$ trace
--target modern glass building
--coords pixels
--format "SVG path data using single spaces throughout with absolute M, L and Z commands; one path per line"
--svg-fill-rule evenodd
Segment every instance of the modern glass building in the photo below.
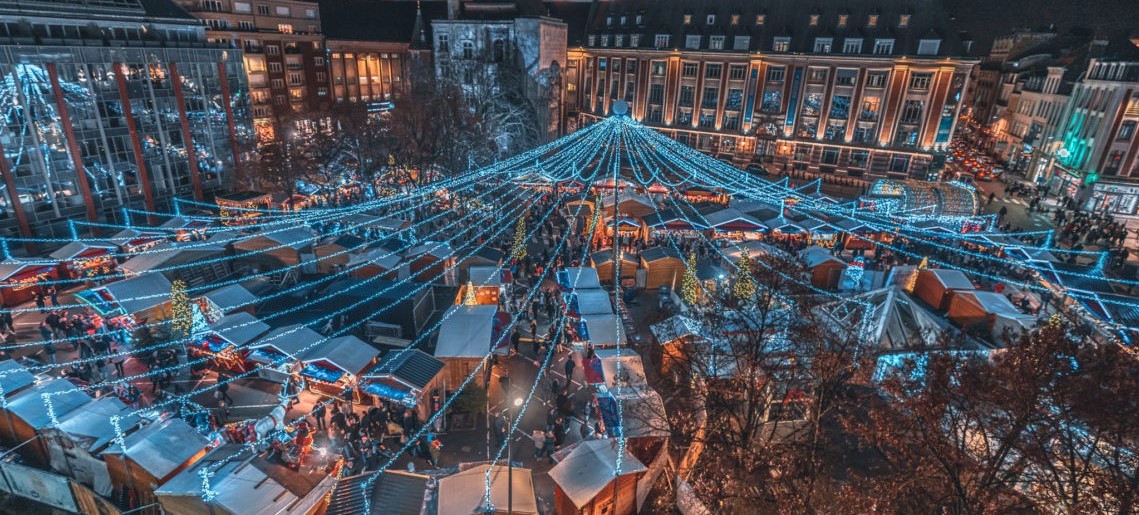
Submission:
M 215 192 L 231 188 L 241 148 L 252 138 L 248 93 L 240 50 L 216 47 L 206 42 L 204 26 L 168 0 L 0 0 L 0 176 L 0 236 L 70 237 L 67 220 L 123 223 L 123 207 L 169 211 L 174 196 L 206 200 Z

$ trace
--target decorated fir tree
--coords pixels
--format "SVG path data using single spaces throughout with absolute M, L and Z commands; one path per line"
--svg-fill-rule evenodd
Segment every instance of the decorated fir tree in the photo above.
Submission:
M 736 275 L 733 292 L 736 299 L 741 302 L 746 302 L 752 300 L 756 294 L 755 286 L 753 282 L 753 264 L 747 249 L 746 248 L 741 251 L 741 255 L 737 265 Z
M 191 306 L 190 300 L 186 292 L 186 285 L 181 279 L 177 279 L 172 282 L 170 298 L 171 306 L 171 326 L 174 337 L 181 338 L 189 336 L 193 328 L 193 310 Z
M 474 286 L 472 281 L 468 280 L 468 282 L 466 285 L 465 292 L 463 300 L 463 305 L 468 306 L 472 306 L 477 305 L 477 300 Z
M 699 291 L 699 286 L 696 274 L 697 264 L 697 260 L 694 252 L 689 254 L 681 287 L 681 295 L 684 301 L 690 305 L 695 305 L 698 299 Z
M 917 279 L 921 270 L 927 268 L 928 264 L 928 258 L 924 256 L 919 265 L 912 270 L 909 275 L 904 289 L 908 292 L 912 293 L 916 286 Z
M 515 229 L 513 246 L 511 252 L 512 259 L 516 261 L 521 261 L 527 254 L 527 229 L 525 216 L 521 216 L 518 220 Z

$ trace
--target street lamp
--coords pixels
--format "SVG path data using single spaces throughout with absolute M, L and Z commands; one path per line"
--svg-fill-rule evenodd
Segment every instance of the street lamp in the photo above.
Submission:
M 518 412 L 514 416 L 508 425 L 508 432 L 506 445 L 507 449 L 508 467 L 508 494 L 507 515 L 512 515 L 512 503 L 513 491 L 512 472 L 513 468 L 512 453 L 512 440 L 514 424 L 522 413 Z M 516 409 L 521 407 L 523 403 L 522 397 L 517 397 L 513 400 L 513 404 Z

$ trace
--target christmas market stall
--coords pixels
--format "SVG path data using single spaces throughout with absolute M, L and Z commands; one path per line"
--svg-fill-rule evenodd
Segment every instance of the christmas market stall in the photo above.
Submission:
M 491 247 L 485 246 L 478 249 L 473 253 L 463 253 L 468 255 L 464 257 L 457 263 L 456 267 L 458 270 L 458 278 L 460 282 L 464 283 L 471 280 L 470 269 L 476 267 L 487 267 L 496 268 L 503 263 L 504 255 L 503 251 Z M 511 278 L 503 277 L 504 282 L 512 282 Z
M 260 278 L 255 278 L 236 284 L 231 284 L 208 292 L 191 300 L 196 304 L 208 323 L 212 323 L 224 316 L 240 312 L 254 314 L 259 297 L 273 288 L 267 280 Z
M 561 293 L 566 309 L 568 317 L 577 318 L 588 315 L 615 314 L 609 291 L 602 289 L 593 289 L 576 289 L 570 292 Z
M 270 326 L 247 312 L 239 312 L 219 319 L 201 331 L 196 331 L 192 342 L 186 347 L 191 355 L 198 358 L 210 358 L 217 370 L 230 370 L 238 372 L 246 372 L 242 355 L 242 348 L 270 330 Z
M 404 351 L 392 351 L 385 355 L 372 370 L 364 376 L 362 392 L 387 401 L 398 402 L 407 407 L 416 409 L 420 420 L 425 420 L 437 410 L 436 404 L 442 402 L 445 385 L 444 375 L 440 373 L 446 363 L 416 348 Z
M 115 396 L 105 396 L 96 399 L 81 409 L 77 409 L 59 418 L 59 424 L 44 430 L 43 439 L 47 443 L 52 469 L 94 489 L 99 495 L 108 496 L 112 490 L 110 479 L 106 472 L 106 465 L 99 457 L 114 441 L 118 434 L 130 434 L 142 421 L 136 409 L 127 406 Z M 117 426 L 112 417 L 118 417 Z
M 826 290 L 834 290 L 838 288 L 841 277 L 848 264 L 832 254 L 830 250 L 821 247 L 811 246 L 801 251 L 800 256 L 811 277 L 811 286 Z
M 261 209 L 269 209 L 274 203 L 271 194 L 254 191 L 244 191 L 215 195 L 215 202 L 219 209 L 219 217 L 224 225 L 231 226 L 253 224 L 257 223 L 257 218 L 262 215 Z
M 702 203 L 707 202 L 723 204 L 729 202 L 729 197 L 722 191 L 715 188 L 710 188 L 691 185 L 684 188 L 683 195 L 684 200 L 690 203 Z
M 172 417 L 155 421 L 128 435 L 123 440 L 122 445 L 114 444 L 101 454 L 115 494 L 114 498 L 128 499 L 127 507 L 135 508 L 155 503 L 154 490 L 167 482 L 178 473 L 204 456 L 209 448 L 209 441 L 181 419 Z M 199 477 L 198 484 L 200 494 L 201 481 Z
M 82 303 L 88 305 L 99 315 L 105 318 L 121 317 L 121 321 L 125 323 L 128 329 L 133 329 L 134 324 L 143 320 L 152 323 L 169 318 L 172 284 L 162 274 L 146 274 L 92 289 L 75 292 L 75 298 Z
M 882 241 L 886 243 L 892 242 L 892 233 L 886 233 L 856 220 L 844 218 L 835 222 L 835 226 L 843 232 L 839 238 L 844 249 L 856 251 L 864 251 L 875 247 L 877 241 Z
M 207 229 L 213 224 L 204 220 L 197 220 L 180 216 L 175 216 L 158 226 L 160 229 L 164 229 L 163 233 L 169 235 L 169 238 L 175 241 L 183 242 L 201 240 L 207 236 Z
M 315 324 L 322 324 L 321 331 L 328 334 L 342 329 L 367 341 L 380 334 L 413 339 L 425 325 L 435 309 L 434 287 L 410 281 L 394 282 L 375 280 L 366 283 L 358 279 L 346 277 L 330 283 L 320 290 L 317 300 L 294 315 L 293 320 L 309 320 Z
M 39 466 L 46 466 L 50 464 L 47 445 L 42 437 L 47 429 L 69 414 L 91 403 L 92 398 L 66 379 L 54 378 L 41 381 L 10 397 L 0 409 L 3 420 L 0 423 L 0 440 L 10 448 L 19 446 L 18 452 L 27 460 Z
M 556 272 L 556 278 L 559 288 L 563 291 L 570 291 L 574 289 L 595 289 L 602 288 L 597 271 L 591 267 L 570 267 Z
M 415 277 L 416 281 L 451 286 L 456 285 L 457 279 L 454 266 L 456 260 L 454 251 L 450 244 L 445 242 L 426 242 L 409 250 L 405 257 L 410 267 L 410 273 Z
M 511 279 L 512 275 L 509 270 L 498 266 L 471 266 L 468 271 L 468 281 L 460 286 L 455 302 L 457 304 L 498 306 L 500 301 L 511 289 L 513 285 Z
M 972 290 L 974 291 L 954 291 L 948 305 L 947 318 L 961 329 L 979 328 L 996 343 L 1002 343 L 1003 333 L 1006 328 L 1010 331 L 1009 337 L 1016 338 L 1022 332 L 1036 324 L 1036 318 L 1021 311 L 1004 295 L 998 293 Z
M 380 355 L 380 351 L 357 337 L 348 335 L 332 338 L 304 352 L 301 359 L 302 367 L 299 374 L 307 381 L 310 390 L 325 396 L 340 397 L 347 390 L 353 391 L 356 401 L 360 402 L 359 391 L 355 390 L 359 376 L 372 367 Z
M 314 344 L 324 339 L 322 335 L 303 325 L 293 324 L 274 329 L 248 345 L 245 357 L 247 371 L 259 366 L 258 375 L 263 378 L 282 383 L 289 381 L 294 369 L 303 359 L 303 353 Z
M 401 280 L 410 277 L 410 266 L 404 262 L 401 254 L 382 247 L 370 247 L 363 252 L 350 254 L 345 267 L 349 270 L 352 277 L 359 279 L 369 279 L 378 277 L 388 280 Z
M 120 231 L 111 237 L 109 241 L 117 246 L 122 254 L 136 254 L 150 249 L 162 241 L 167 240 L 161 231 L 144 231 L 132 228 L 128 228 Z
M 276 229 L 235 242 L 233 246 L 236 253 L 236 259 L 243 265 L 259 270 L 274 270 L 286 267 L 298 265 L 302 262 L 314 261 L 313 247 L 316 237 L 315 233 L 306 227 L 295 227 L 287 229 Z
M 682 370 L 687 363 L 686 358 L 692 344 L 703 341 L 705 330 L 701 323 L 685 315 L 678 314 L 651 325 L 650 330 L 657 342 L 662 348 L 661 369 L 660 374 L 667 375 L 674 370 Z
M 610 177 L 594 181 L 591 186 L 592 192 L 596 194 L 603 194 L 607 193 L 611 195 L 613 189 L 628 190 L 635 190 L 635 185 L 630 181 L 620 178 L 615 179 Z
M 927 269 L 919 270 L 913 291 L 914 295 L 923 301 L 929 306 L 938 311 L 945 311 L 949 308 L 949 304 L 954 291 L 969 291 L 975 289 L 971 280 L 961 271 L 952 269 Z
M 587 342 L 595 348 L 603 348 L 617 346 L 623 346 L 627 344 L 625 330 L 619 317 L 614 314 L 599 314 L 595 315 L 584 315 L 571 326 L 575 344 L 583 345 Z
M 402 514 L 422 514 L 435 513 L 427 508 L 434 508 L 434 480 L 430 476 L 398 470 L 393 467 L 381 474 L 363 473 L 339 479 L 332 493 L 325 515 L 365 515 L 365 499 L 369 500 L 373 511 L 369 515 L 377 515 L 381 513 Z
M 460 385 L 491 352 L 503 355 L 507 354 L 510 338 L 502 336 L 502 331 L 505 327 L 496 306 L 475 306 L 457 305 L 450 307 L 443 316 L 436 343 L 434 356 L 446 363 L 441 374 L 449 385 Z M 477 373 L 474 382 L 481 387 L 485 376 Z
M 1 403 L 5 403 L 18 393 L 35 384 L 36 376 L 29 372 L 26 367 L 16 360 L 10 359 L 0 361 L 0 396 L 4 399 Z
M 796 220 L 789 216 L 780 214 L 775 217 L 763 220 L 763 224 L 767 227 L 766 231 L 769 239 L 786 241 L 795 243 L 805 241 L 809 235 L 808 231 L 801 222 Z
M 307 515 L 321 513 L 335 484 L 341 465 L 333 453 L 313 447 L 312 436 L 306 423 L 302 428 L 283 434 L 279 440 L 273 443 L 274 450 L 258 453 L 249 451 L 245 445 L 233 443 L 220 446 L 155 490 L 155 496 L 167 515 L 250 515 L 254 514 Z M 208 498 L 203 498 L 202 470 L 209 470 L 208 487 L 212 495 Z
M 614 214 L 614 203 L 616 203 L 616 212 L 618 217 L 632 218 L 640 220 L 656 211 L 656 204 L 648 197 L 638 194 L 631 190 L 623 190 L 615 197 L 610 193 L 601 195 L 601 205 L 600 209 L 602 215 L 611 218 Z
M 751 215 L 742 212 L 734 208 L 722 208 L 704 215 L 704 223 L 708 225 L 712 232 L 714 237 L 740 241 L 760 239 L 766 230 L 766 226 L 763 222 Z
M 708 229 L 707 225 L 700 221 L 699 215 L 683 211 L 677 207 L 671 207 L 651 214 L 643 218 L 651 237 L 665 238 L 694 239 L 701 238 L 702 232 Z
M 532 470 L 515 466 L 509 473 L 506 466 L 492 466 L 485 463 L 466 467 L 460 464 L 460 472 L 438 479 L 438 514 L 458 514 L 491 513 L 498 515 L 507 515 L 508 497 L 512 501 L 510 512 L 519 515 L 538 515 L 539 511 L 533 481 Z M 486 506 L 485 497 L 489 471 L 489 477 L 491 510 Z
M 325 274 L 333 273 L 345 269 L 353 255 L 363 253 L 366 249 L 367 242 L 362 238 L 352 235 L 341 235 L 339 236 L 330 236 L 323 239 L 314 247 L 314 252 L 317 263 L 317 272 Z
M 639 254 L 640 267 L 646 271 L 644 288 L 652 290 L 664 286 L 674 289 L 681 283 L 685 270 L 685 260 L 676 249 L 670 246 L 660 246 L 644 250 Z
M 629 515 L 637 512 L 637 497 L 638 481 L 647 469 L 643 463 L 620 446 L 615 438 L 581 441 L 557 464 L 548 473 L 555 485 L 554 512 L 560 515 L 591 515 L 598 513 L 613 515 Z M 617 456 L 622 450 L 626 454 L 622 457 Z M 622 463 L 620 469 L 615 468 L 617 463 Z
M 13 307 L 33 299 L 37 290 L 39 282 L 49 280 L 53 271 L 53 266 L 45 262 L 41 262 L 12 258 L 0 262 L 0 304 L 5 307 Z
M 225 257 L 226 249 L 221 246 L 197 242 L 184 246 L 176 243 L 162 242 L 145 253 L 134 256 L 121 264 L 119 268 L 127 278 L 142 275 L 163 275 L 171 281 L 180 279 L 190 286 L 219 282 L 228 277 L 230 273 Z
M 603 278 L 606 284 L 611 284 L 613 280 L 615 271 L 615 265 L 612 249 L 606 249 L 593 253 L 590 257 L 590 262 L 596 271 L 599 278 Z M 639 264 L 635 255 L 622 252 L 620 255 L 620 269 L 622 281 L 635 279 Z
M 60 261 L 55 273 L 59 279 L 80 279 L 101 275 L 106 275 L 113 271 L 117 265 L 114 255 L 118 250 L 118 246 L 111 242 L 89 241 L 82 242 L 76 241 L 67 244 L 50 254 L 51 259 Z

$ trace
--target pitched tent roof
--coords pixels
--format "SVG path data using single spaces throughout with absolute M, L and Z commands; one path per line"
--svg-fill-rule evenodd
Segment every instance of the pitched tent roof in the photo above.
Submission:
M 455 253 L 450 243 L 444 242 L 426 242 L 408 250 L 406 257 L 409 259 L 416 259 L 425 255 L 429 255 L 438 259 L 445 259 L 454 255 Z
M 49 393 L 53 411 L 58 419 L 90 403 L 93 399 L 69 381 L 59 378 L 53 378 L 46 382 L 35 385 L 16 394 L 8 399 L 6 410 L 13 416 L 18 417 L 34 429 L 40 429 L 51 424 L 51 418 L 48 412 L 43 396 Z
M 161 273 L 149 273 L 121 281 L 111 283 L 101 288 L 127 314 L 137 313 L 160 305 L 170 300 L 172 284 Z
M 863 301 L 872 306 L 869 314 L 859 307 L 858 314 L 869 318 L 871 336 L 870 341 L 875 342 L 884 350 L 896 350 L 926 347 L 934 344 L 941 333 L 954 330 L 946 320 L 913 301 L 898 285 L 892 285 L 861 294 L 851 299 Z M 849 300 L 841 300 L 829 305 L 833 307 L 850 306 Z M 849 321 L 840 319 L 836 311 L 832 311 L 829 316 L 837 321 Z M 835 328 L 843 325 L 836 323 Z
M 701 323 L 684 315 L 675 315 L 663 321 L 651 325 L 650 329 L 654 336 L 660 344 L 666 344 L 686 337 L 702 338 L 705 330 Z
M 86 252 L 90 250 L 104 250 L 108 252 L 113 252 L 117 250 L 117 245 L 111 242 L 93 241 L 80 242 L 74 241 L 67 244 L 51 253 L 50 258 L 63 261 L 74 259 L 81 256 Z
M 472 306 L 456 305 L 450 307 L 443 317 L 443 323 L 439 330 L 435 352 L 437 358 L 482 358 L 492 349 L 497 310 L 497 306 L 476 305 Z
M 52 265 L 35 261 L 14 258 L 0 262 L 0 281 L 4 281 L 20 275 L 29 270 L 37 271 L 43 273 L 49 271 Z
M 277 229 L 263 233 L 253 235 L 245 239 L 235 243 L 234 247 L 241 250 L 262 250 L 262 247 L 252 244 L 257 240 L 262 239 L 267 240 L 271 243 L 270 247 L 276 247 L 283 246 L 298 250 L 304 248 L 313 243 L 315 239 L 315 233 L 306 227 L 295 227 L 287 229 Z
M 137 409 L 128 407 L 115 396 L 104 396 L 60 418 L 56 429 L 71 436 L 71 440 L 79 442 L 89 451 L 96 451 L 101 449 L 112 442 L 117 434 L 111 418 L 119 415 L 119 430 L 128 431 L 139 423 L 141 419 Z
M 640 253 L 640 258 L 649 263 L 668 258 L 674 258 L 682 261 L 686 260 L 675 248 L 660 246 L 647 249 Z
M 347 335 L 327 340 L 314 348 L 308 350 L 303 355 L 302 361 L 307 362 L 322 360 L 330 363 L 353 375 L 359 375 L 380 354 L 379 350 L 355 336 Z
M 183 247 L 170 242 L 162 242 L 155 246 L 145 253 L 136 255 L 123 263 L 119 268 L 138 274 L 143 274 L 163 268 L 200 261 L 220 255 L 225 252 L 225 248 L 217 245 L 194 242 L 192 247 Z
M 378 364 L 367 374 L 367 378 L 393 378 L 404 384 L 422 391 L 443 367 L 445 363 L 430 355 L 417 349 L 406 351 L 393 351 L 384 356 Z
M 930 273 L 945 289 L 954 289 L 971 290 L 975 287 L 972 282 L 964 273 L 959 270 L 951 269 L 924 269 L 921 271 Z
M 505 270 L 496 266 L 471 266 L 469 269 L 469 279 L 474 286 L 479 287 L 485 286 L 490 287 L 497 287 L 503 284 L 502 278 Z
M 579 315 L 613 314 L 615 311 L 608 291 L 598 288 L 592 289 L 579 289 L 564 294 L 571 311 Z
M 550 477 L 578 509 L 586 505 L 617 477 L 616 463 L 618 456 L 618 443 L 615 439 L 586 440 L 580 443 L 568 454 L 564 460 L 553 467 L 549 472 Z M 636 474 L 648 469 L 625 448 L 620 475 Z
M 625 345 L 627 342 L 624 328 L 621 320 L 614 314 L 599 314 L 595 315 L 583 315 L 580 322 L 584 328 L 584 335 L 589 342 L 594 345 Z
M 765 228 L 763 223 L 753 216 L 739 211 L 733 208 L 725 208 L 708 214 L 704 216 L 704 221 L 709 227 L 716 228 L 740 224 L 753 227 L 757 230 Z
M 210 301 L 224 313 L 237 308 L 250 306 L 256 302 L 258 298 L 256 295 L 240 284 L 232 284 L 210 291 L 201 296 Z
M 598 400 L 608 428 L 620 428 L 620 435 L 629 438 L 662 437 L 669 436 L 670 431 L 664 402 L 659 393 L 645 383 L 638 386 L 622 387 L 619 392 L 615 389 L 610 389 L 607 396 L 599 396 Z M 621 399 L 621 416 L 615 416 L 616 405 L 611 406 L 614 410 L 609 410 L 607 403 L 603 402 L 606 398 Z
M 613 389 L 619 381 L 623 387 L 647 384 L 643 363 L 640 354 L 630 349 L 614 349 L 599 349 L 595 351 L 595 355 L 599 362 L 601 375 L 601 379 L 607 388 Z M 594 376 L 593 371 L 587 371 L 587 376 Z M 619 375 L 617 368 L 620 362 L 621 369 Z
M 11 359 L 0 361 L 0 388 L 3 396 L 10 397 L 18 391 L 35 383 L 35 376 L 30 372 L 20 363 Z
M 816 246 L 810 246 L 800 252 L 800 257 L 808 268 L 813 268 L 823 263 L 834 261 L 844 266 L 847 264 L 832 254 L 830 250 Z
M 210 325 L 210 330 L 238 347 L 242 347 L 268 331 L 271 327 L 247 312 L 240 312 L 225 316 Z
M 438 480 L 438 514 L 461 515 L 486 512 L 484 502 L 486 475 L 489 469 L 491 486 L 490 499 L 492 506 L 503 507 L 507 505 L 508 489 L 512 484 L 513 494 L 512 502 L 513 512 L 522 515 L 539 513 L 534 488 L 531 469 L 515 467 L 512 473 L 512 481 L 508 484 L 507 467 L 482 464 Z
M 987 313 L 999 315 L 1012 316 L 1021 316 L 1024 314 L 1003 295 L 998 293 L 981 291 L 958 292 L 958 295 L 980 307 Z
M 428 490 L 427 483 L 430 477 L 400 470 L 389 470 L 377 476 L 367 487 L 367 492 L 363 490 L 365 483 L 375 475 L 367 473 L 340 479 L 335 485 L 325 515 L 360 515 L 365 513 L 365 495 L 369 498 L 372 511 L 369 515 L 378 515 L 382 513 L 416 515 L 424 512 Z
M 582 289 L 599 288 L 601 287 L 598 275 L 596 269 L 589 267 L 571 267 L 557 272 L 557 281 L 560 286 L 565 289 L 581 288 Z
M 272 347 L 294 359 L 302 359 L 298 354 L 307 347 L 325 337 L 305 326 L 298 324 L 294 324 L 274 329 L 249 345 L 250 350 L 265 347 Z
M 153 476 L 160 479 L 164 478 L 208 446 L 209 441 L 180 418 L 168 418 L 148 425 L 124 438 L 124 442 L 126 450 L 125 455 Z M 115 445 L 108 449 L 104 454 L 123 454 L 123 449 Z

